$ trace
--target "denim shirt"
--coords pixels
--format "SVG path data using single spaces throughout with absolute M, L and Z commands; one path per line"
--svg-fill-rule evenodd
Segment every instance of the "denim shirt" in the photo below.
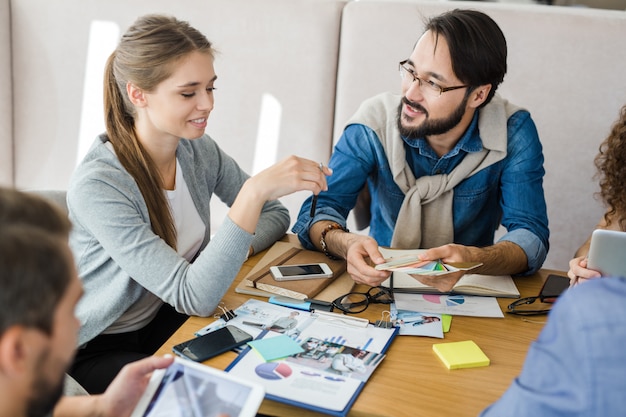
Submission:
M 501 398 L 481 413 L 479 417 L 521 417 L 530 416 L 553 417 L 578 417 L 623 416 L 626 405 L 624 394 L 626 390 L 626 320 L 626 277 L 611 277 L 592 280 L 568 289 L 558 298 L 540 335 L 530 346 L 520 375 L 516 377 Z
M 527 255 L 528 269 L 523 275 L 535 273 L 542 265 L 547 255 L 549 234 L 546 206 L 542 184 L 544 173 L 542 148 L 535 125 L 528 112 L 523 110 L 515 113 L 508 119 L 507 128 L 508 135 L 507 156 L 502 160 L 484 169 L 459 183 L 454 189 L 453 207 L 454 243 L 470 246 L 484 247 L 494 244 L 494 234 L 501 223 L 508 232 L 499 240 L 510 241 L 520 246 Z M 404 195 L 393 179 L 391 170 L 380 140 L 371 128 L 359 124 L 353 124 L 346 127 L 328 163 L 334 174 L 328 178 L 328 191 L 319 194 L 314 219 L 310 217 L 311 197 L 304 202 L 292 231 L 297 234 L 303 246 L 309 249 L 315 249 L 309 237 L 309 228 L 315 221 L 330 220 L 345 226 L 349 212 L 355 206 L 359 192 L 368 183 L 371 199 L 371 217 L 369 233 L 381 246 L 389 246 Z M 481 151 L 482 143 L 478 128 L 478 111 L 467 130 L 452 150 L 439 158 L 424 138 L 410 140 L 403 137 L 407 161 L 416 178 L 426 175 L 449 173 L 458 165 L 467 153 Z

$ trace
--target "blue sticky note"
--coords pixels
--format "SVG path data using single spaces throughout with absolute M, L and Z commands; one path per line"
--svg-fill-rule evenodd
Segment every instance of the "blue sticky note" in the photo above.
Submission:
M 273 296 L 268 299 L 269 303 L 297 309 L 299 310 L 310 311 L 311 302 L 295 299 L 289 297 L 279 296 Z
M 270 361 L 290 356 L 304 352 L 304 350 L 300 345 L 300 344 L 288 336 L 283 335 L 272 337 L 268 337 L 248 342 L 248 345 L 254 350 L 266 361 Z

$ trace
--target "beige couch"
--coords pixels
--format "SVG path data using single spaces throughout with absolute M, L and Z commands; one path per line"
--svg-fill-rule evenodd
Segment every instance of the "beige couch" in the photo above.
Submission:
M 585 240 L 603 211 L 595 197 L 593 157 L 626 99 L 626 53 L 626 12 L 508 3 L 368 0 L 364 1 L 314 0 L 139 0 L 0 0 L 0 145 L 0 185 L 13 185 L 22 189 L 64 189 L 77 161 L 102 127 L 100 96 L 102 64 L 120 34 L 137 16 L 150 12 L 167 12 L 187 20 L 208 35 L 218 49 L 216 106 L 209 122 L 208 132 L 251 173 L 293 153 L 326 162 L 345 122 L 362 99 L 382 91 L 399 91 L 397 62 L 407 57 L 422 30 L 422 18 L 455 7 L 482 9 L 491 15 L 502 27 L 509 44 L 509 70 L 500 94 L 531 111 L 544 145 L 547 172 L 545 182 L 551 233 L 551 249 L 545 267 L 565 269 L 574 250 Z M 283 198 L 294 220 L 306 192 Z M 227 210 L 217 201 L 211 209 L 217 225 Z

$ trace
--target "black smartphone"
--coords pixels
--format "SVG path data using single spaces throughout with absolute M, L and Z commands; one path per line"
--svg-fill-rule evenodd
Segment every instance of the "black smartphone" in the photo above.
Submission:
M 201 336 L 195 338 L 174 346 L 173 350 L 175 354 L 192 360 L 197 362 L 201 362 L 242 345 L 253 339 L 251 335 L 237 327 L 232 325 L 226 325 L 226 326 Z
M 540 291 L 539 295 L 540 301 L 548 303 L 553 303 L 570 285 L 570 278 L 562 276 L 553 274 L 549 274 Z

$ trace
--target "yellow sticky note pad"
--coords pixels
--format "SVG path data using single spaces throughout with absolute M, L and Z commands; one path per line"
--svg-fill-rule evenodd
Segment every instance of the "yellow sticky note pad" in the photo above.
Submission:
M 491 363 L 489 359 L 475 342 L 468 340 L 469 341 L 452 342 L 433 344 L 433 349 L 448 369 L 455 369 L 487 366 Z

